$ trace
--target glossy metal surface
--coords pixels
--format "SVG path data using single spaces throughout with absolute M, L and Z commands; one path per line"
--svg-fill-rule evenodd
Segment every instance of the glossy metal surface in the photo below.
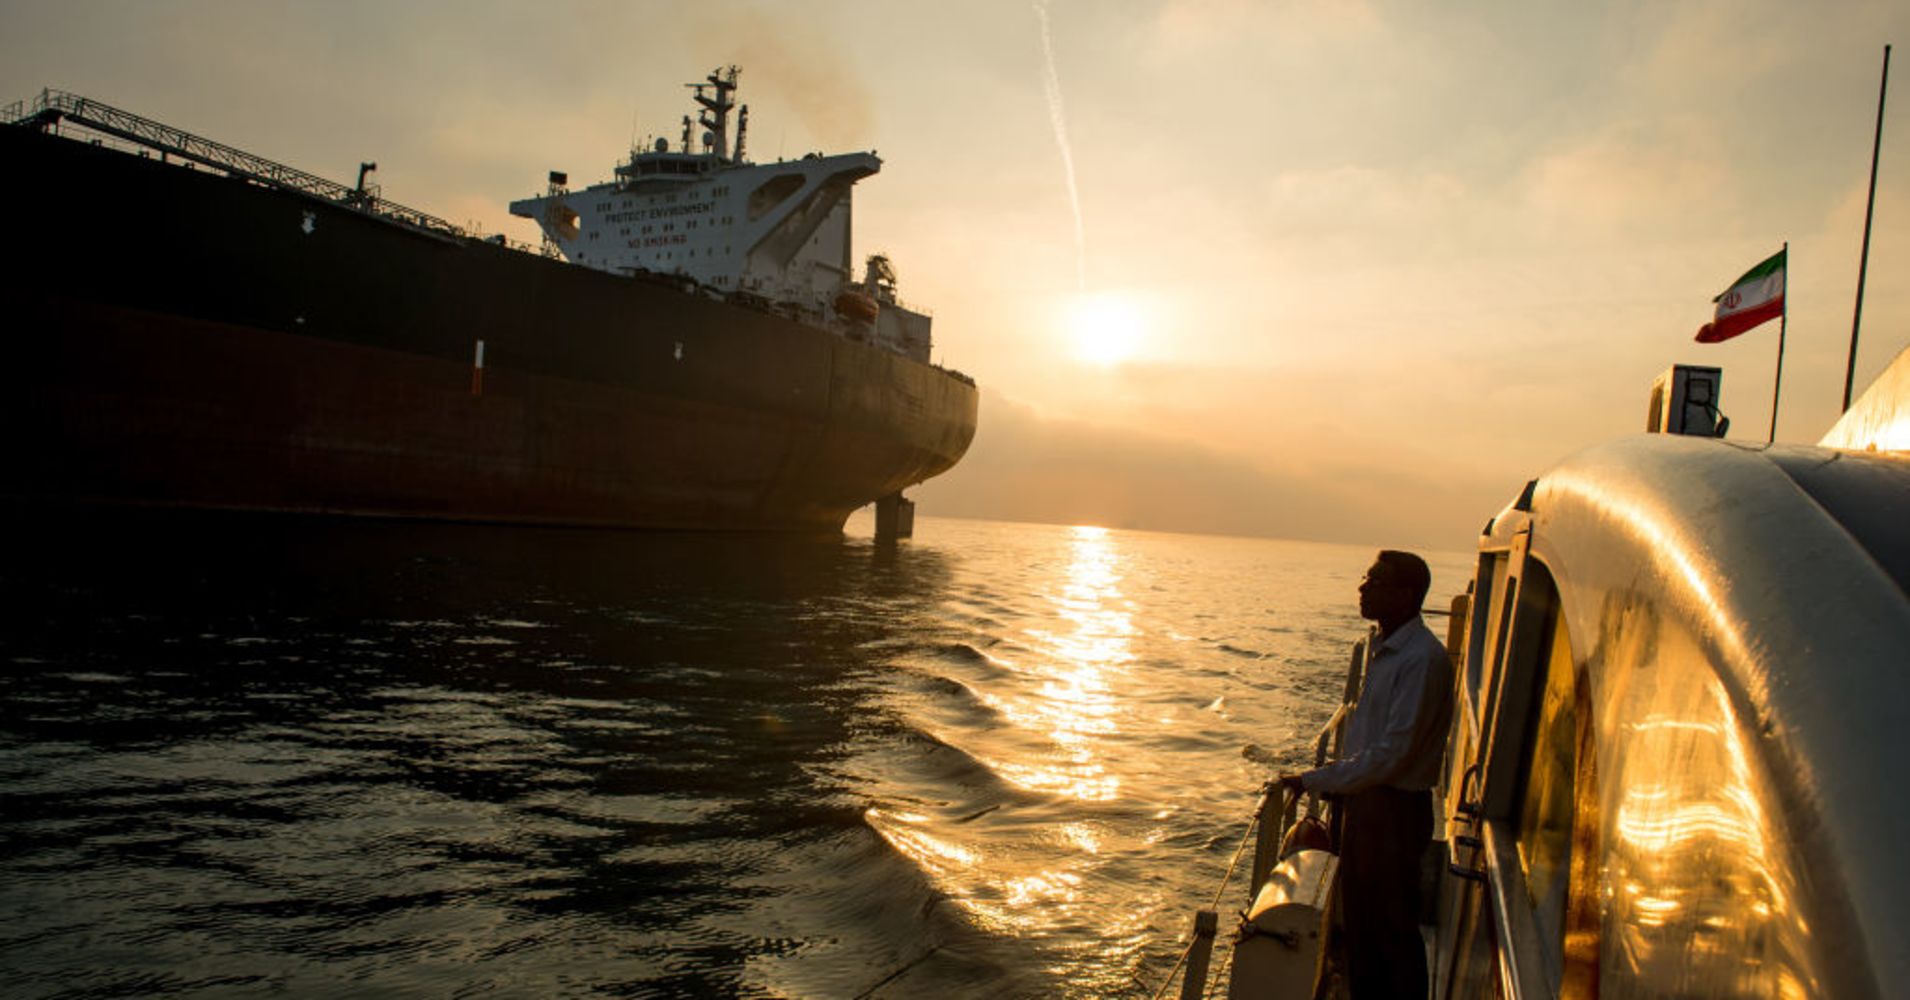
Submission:
M 1910 348 L 1905 348 L 1887 367 L 1857 401 L 1853 403 L 1819 443 L 1828 447 L 1885 451 L 1910 451 Z
M 1883 996 L 1910 979 L 1910 909 L 1902 892 L 1910 883 L 1910 814 L 1894 777 L 1910 754 L 1910 602 L 1885 567 L 1905 554 L 1863 547 L 1897 545 L 1889 532 L 1851 531 L 1786 472 L 1834 462 L 1852 468 L 1836 514 L 1854 520 L 1889 516 L 1910 483 L 1910 461 L 1820 449 L 1747 449 L 1712 441 L 1655 436 L 1624 440 L 1579 454 L 1541 479 L 1532 501 L 1530 555 L 1552 576 L 1592 716 L 1593 758 L 1578 771 L 1585 797 L 1572 849 L 1588 861 L 1599 996 Z M 1516 532 L 1520 518 L 1501 517 L 1492 534 Z

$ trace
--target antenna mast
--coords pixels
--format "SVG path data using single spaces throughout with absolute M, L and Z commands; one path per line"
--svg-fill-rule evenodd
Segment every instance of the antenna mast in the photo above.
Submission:
M 1873 141 L 1873 151 L 1856 296 L 1842 405 L 1845 413 L 1850 408 L 1854 378 L 1855 357 L 1858 344 L 1874 203 L 1888 80 L 1891 45 L 1885 44 L 1876 123 Z
M 729 159 L 728 128 L 728 114 L 735 106 L 732 96 L 737 86 L 738 69 L 734 66 L 710 72 L 706 84 L 687 84 L 696 90 L 695 100 L 703 109 L 697 121 L 711 136 L 714 153 L 721 159 Z M 706 88 L 714 89 L 715 97 L 706 96 Z M 738 145 L 740 150 L 741 137 L 739 132 Z

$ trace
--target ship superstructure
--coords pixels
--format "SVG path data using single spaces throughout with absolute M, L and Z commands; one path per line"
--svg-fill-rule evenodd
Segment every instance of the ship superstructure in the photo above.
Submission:
M 736 104 L 738 70 L 734 66 L 708 74 L 704 83 L 692 84 L 699 117 L 684 116 L 676 146 L 667 138 L 649 138 L 613 170 L 615 179 L 570 191 L 567 172 L 552 172 L 546 194 L 512 202 L 511 212 L 538 222 L 552 251 L 575 264 L 624 275 L 660 275 L 688 280 L 722 295 L 768 307 L 813 324 L 833 327 L 853 339 L 868 340 L 918 360 L 930 359 L 930 317 L 901 305 L 895 294 L 895 271 L 885 255 L 871 256 L 859 281 L 853 272 L 852 207 L 854 184 L 880 170 L 881 162 L 872 152 L 817 155 L 759 165 L 745 160 L 748 108 Z M 732 112 L 737 115 L 733 142 L 730 126 Z

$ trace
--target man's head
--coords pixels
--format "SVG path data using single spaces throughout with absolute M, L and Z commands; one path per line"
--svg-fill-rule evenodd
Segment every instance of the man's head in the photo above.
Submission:
M 1359 609 L 1362 617 L 1376 622 L 1388 630 L 1418 614 L 1430 586 L 1430 571 L 1423 559 L 1411 553 L 1393 550 L 1381 550 L 1359 587 Z

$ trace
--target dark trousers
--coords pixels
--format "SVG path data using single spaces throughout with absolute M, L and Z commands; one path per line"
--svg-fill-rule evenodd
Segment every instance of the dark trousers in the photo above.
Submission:
M 1418 927 L 1420 863 L 1431 837 L 1431 793 L 1382 787 L 1350 795 L 1342 801 L 1340 896 L 1348 983 L 1353 1000 L 1425 1000 L 1428 986 L 1424 946 Z

